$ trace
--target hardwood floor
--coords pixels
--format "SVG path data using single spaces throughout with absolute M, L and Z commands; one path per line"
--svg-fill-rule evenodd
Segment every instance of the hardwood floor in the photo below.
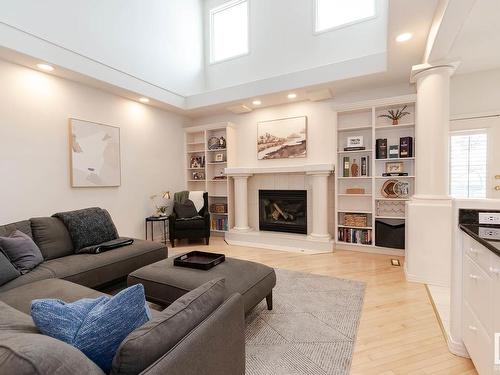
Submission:
M 477 374 L 471 361 L 451 354 L 448 349 L 424 285 L 406 282 L 402 267 L 394 267 L 390 263 L 391 256 L 338 250 L 331 254 L 310 255 L 227 245 L 221 238 L 212 238 L 210 246 L 199 244 L 180 243 L 176 248 L 168 250 L 171 255 L 193 249 L 223 253 L 231 257 L 259 262 L 272 267 L 363 281 L 367 284 L 364 305 L 353 357 L 351 374 L 409 375 L 424 374 L 470 375 Z M 405 258 L 399 258 L 402 264 Z

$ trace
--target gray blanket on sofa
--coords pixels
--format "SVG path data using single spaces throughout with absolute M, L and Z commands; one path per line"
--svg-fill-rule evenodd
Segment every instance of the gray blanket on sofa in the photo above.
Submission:
M 70 234 L 74 248 L 75 253 L 90 252 L 90 247 L 102 244 L 109 241 L 116 240 L 119 236 L 116 228 L 108 211 L 97 207 L 93 207 L 84 209 L 66 212 L 57 213 L 53 215 L 64 223 Z

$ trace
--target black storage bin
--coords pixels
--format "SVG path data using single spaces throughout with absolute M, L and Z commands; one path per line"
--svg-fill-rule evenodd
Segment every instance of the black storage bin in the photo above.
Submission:
M 400 249 L 405 249 L 405 222 L 392 222 L 385 220 L 376 220 L 375 225 L 376 232 L 375 237 L 375 245 L 377 246 Z

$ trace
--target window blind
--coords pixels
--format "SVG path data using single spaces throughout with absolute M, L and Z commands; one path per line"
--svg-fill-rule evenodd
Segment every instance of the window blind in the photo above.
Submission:
M 451 134 L 450 147 L 450 195 L 457 198 L 486 198 L 487 157 L 487 134 L 484 132 L 464 133 Z

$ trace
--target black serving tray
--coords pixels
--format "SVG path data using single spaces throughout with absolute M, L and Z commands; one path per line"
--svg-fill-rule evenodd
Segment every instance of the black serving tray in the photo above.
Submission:
M 221 254 L 211 253 L 199 251 L 192 251 L 175 258 L 174 259 L 174 266 L 178 266 L 203 270 L 208 270 L 225 261 L 225 255 Z

